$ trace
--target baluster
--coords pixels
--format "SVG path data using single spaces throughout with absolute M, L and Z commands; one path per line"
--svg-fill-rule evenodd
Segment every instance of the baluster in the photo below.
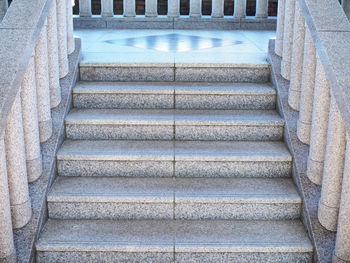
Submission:
M 300 100 L 300 107 L 299 118 L 297 128 L 297 133 L 298 139 L 302 142 L 306 144 L 310 144 L 310 135 L 312 119 L 313 96 L 315 83 L 316 57 L 316 52 L 314 44 L 309 29 L 307 29 L 305 34 L 304 55 L 303 71 L 301 91 Z
M 36 81 L 37 91 L 38 111 L 38 115 L 40 135 L 40 141 L 44 142 L 50 138 L 52 134 L 52 124 L 50 102 L 50 92 L 49 81 L 48 62 L 47 37 L 46 24 L 45 24 L 42 29 L 37 43 L 35 49 L 35 61 Z
M 210 15 L 214 18 L 222 18 L 224 15 L 224 1 L 222 0 L 213 0 L 212 5 L 212 15 Z
M 91 7 L 91 0 L 79 0 L 79 13 L 80 17 L 90 17 L 92 16 Z M 59 5 L 58 1 L 57 3 L 57 7 Z
M 327 133 L 329 113 L 330 101 L 330 88 L 322 63 L 317 55 L 316 76 L 314 94 L 314 98 L 312 118 L 312 127 L 311 129 L 309 154 L 308 158 L 307 173 L 308 178 L 314 183 L 319 185 L 322 183 L 322 179 L 324 163 L 324 156 L 326 148 Z
M 276 32 L 275 51 L 276 55 L 280 56 L 281 58 L 283 51 L 283 40 L 284 30 L 285 10 L 285 0 L 278 0 L 278 8 L 277 27 Z
M 345 128 L 333 95 L 331 95 L 331 100 L 329 118 L 327 137 L 327 142 L 325 156 L 324 172 L 323 173 L 321 197 L 319 202 L 318 213 L 318 218 L 321 224 L 327 229 L 331 231 L 336 231 L 337 225 L 341 191 L 342 180 L 344 168 L 345 150 L 346 141 L 345 134 Z
M 301 9 L 297 0 L 296 4 L 296 8 L 294 26 L 294 34 L 292 50 L 291 76 L 290 81 L 288 100 L 289 106 L 295 110 L 299 111 L 300 105 L 300 97 L 302 78 L 303 63 L 304 53 L 305 29 L 305 19 Z
M 5 15 L 7 11 L 8 7 L 8 0 L 0 0 L 0 23 L 1 21 Z
M 248 0 L 234 0 L 234 18 L 245 18 L 246 16 L 246 1 Z
M 59 64 L 58 49 L 57 28 L 56 5 L 56 1 L 52 1 L 52 6 L 48 14 L 47 23 L 47 30 L 48 52 L 48 61 L 49 75 L 50 97 L 50 103 L 52 109 L 58 106 L 61 100 L 61 90 L 59 80 Z
M 257 0 L 256 5 L 256 13 L 255 17 L 258 18 L 267 18 L 268 16 L 268 0 Z
M 145 16 L 148 17 L 156 17 L 158 15 L 157 6 L 157 0 L 146 0 L 145 3 Z
M 135 0 L 124 0 L 123 3 L 123 9 L 124 9 L 123 13 L 124 17 L 135 17 L 136 13 L 135 12 Z
M 293 35 L 294 28 L 295 8 L 295 4 L 296 0 L 286 0 L 285 11 L 284 31 L 283 42 L 283 50 L 281 66 L 281 74 L 285 79 L 290 80 L 291 66 L 292 53 Z
M 113 0 L 102 0 L 101 3 L 101 13 L 102 17 L 113 17 L 114 13 L 113 8 Z
M 201 17 L 202 1 L 203 0 L 190 0 L 190 17 Z
M 75 48 L 75 43 L 73 31 L 73 17 L 72 0 L 66 0 L 66 15 L 67 23 L 66 21 L 67 27 L 67 52 L 68 54 L 72 54 L 74 52 Z M 113 11 L 113 1 L 112 3 L 112 13 Z M 56 36 L 57 38 L 57 35 Z
M 350 145 L 349 136 L 347 135 L 345 166 L 343 176 L 342 187 L 341 198 L 338 223 L 335 248 L 333 256 L 333 263 L 342 263 L 350 261 L 350 227 L 349 223 L 350 213 L 350 190 L 349 192 L 350 186 Z
M 180 10 L 180 4 L 179 0 L 168 0 L 168 17 L 179 17 L 180 13 L 179 8 Z
M 7 171 L 6 162 L 5 145 L 3 135 L 0 138 L 0 212 L 1 210 L 0 217 L 0 262 L 16 262 L 16 255 L 14 245 L 12 225 L 10 204 L 10 200 L 9 191 Z
M 66 26 L 67 21 L 66 16 L 67 18 L 66 5 L 66 1 L 56 0 L 57 26 L 58 52 L 59 58 L 59 62 L 60 78 L 61 78 L 65 77 L 68 73 L 69 70 L 67 52 L 68 52 L 67 47 L 67 24 Z
M 26 164 L 25 150 L 23 129 L 22 122 L 22 114 L 20 92 L 19 92 L 16 97 L 9 116 L 6 127 L 5 132 L 6 163 L 7 169 L 10 200 L 11 207 L 12 223 L 13 228 L 20 228 L 28 223 L 32 215 L 31 202 L 29 197 L 28 182 Z
M 23 123 L 24 136 L 26 155 L 26 162 L 28 178 L 28 182 L 33 182 L 41 176 L 42 170 L 42 160 L 40 146 L 39 130 L 38 121 L 38 117 L 36 87 L 35 72 L 34 55 L 29 61 L 26 72 L 22 81 L 21 100 Z

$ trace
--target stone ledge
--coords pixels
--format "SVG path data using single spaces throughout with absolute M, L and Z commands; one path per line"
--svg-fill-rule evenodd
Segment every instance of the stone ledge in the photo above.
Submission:
M 78 77 L 78 64 L 80 60 L 81 52 L 81 42 L 79 38 L 75 40 L 76 49 L 69 57 L 69 71 L 68 75 L 60 80 L 60 83 L 62 91 L 62 101 L 56 108 L 52 109 L 53 129 L 53 134 L 49 140 L 41 145 L 41 149 L 43 158 L 43 173 L 39 179 L 33 183 L 29 184 L 29 188 L 32 205 L 33 215 L 29 223 L 24 227 L 20 229 L 14 230 L 14 238 L 18 262 L 33 262 L 35 253 L 34 246 L 40 232 L 47 218 L 47 213 L 46 196 L 56 174 L 56 163 L 55 159 L 56 153 L 63 141 L 64 137 L 64 121 L 65 117 L 72 107 L 72 88 L 74 87 Z
M 280 72 L 280 68 L 281 58 L 276 55 L 274 51 L 275 41 L 270 39 L 269 46 L 268 59 L 271 64 L 271 81 L 277 91 L 277 109 L 285 121 L 285 129 L 284 140 L 285 140 L 294 160 L 293 171 L 293 179 L 297 186 L 303 200 L 302 220 L 314 245 L 314 258 L 315 262 L 324 263 L 332 261 L 332 256 L 335 245 L 335 233 L 328 231 L 322 227 L 317 218 L 318 202 L 320 198 L 321 191 L 321 187 L 314 184 L 308 179 L 306 174 L 308 151 L 308 146 L 300 142 L 297 137 L 296 131 L 297 127 L 298 113 L 290 108 L 288 104 L 288 94 L 289 82 L 282 78 Z

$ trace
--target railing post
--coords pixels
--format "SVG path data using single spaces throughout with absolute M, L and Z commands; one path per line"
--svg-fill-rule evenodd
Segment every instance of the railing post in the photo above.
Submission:
M 202 1 L 203 0 L 190 0 L 190 17 L 201 17 Z
M 222 0 L 213 0 L 212 3 L 212 12 L 211 16 L 214 18 L 222 18 L 224 15 L 224 1 Z
M 66 21 L 67 27 L 67 52 L 68 54 L 72 54 L 74 52 L 75 48 L 75 43 L 73 31 L 73 17 L 72 0 L 66 0 L 66 15 L 67 23 Z M 113 11 L 113 1 L 112 3 L 112 13 Z
M 278 0 L 278 10 L 277 25 L 276 34 L 275 49 L 275 53 L 279 56 L 281 57 L 283 52 L 283 40 L 284 30 L 285 10 L 285 0 Z
M 68 73 L 69 70 L 67 52 L 67 27 L 66 22 L 67 24 L 66 5 L 66 1 L 56 0 L 57 29 L 58 47 L 59 62 L 60 78 L 61 78 L 65 77 Z
M 123 10 L 124 8 L 123 13 L 124 17 L 135 17 L 136 13 L 135 12 L 135 0 L 124 0 L 123 3 Z
M 234 18 L 245 18 L 246 16 L 246 1 L 248 0 L 234 0 Z
M 180 14 L 180 10 L 179 12 L 180 6 L 180 1 L 178 0 L 168 0 L 168 17 L 178 17 Z
M 294 29 L 295 9 L 295 4 L 296 0 L 286 0 L 285 9 L 284 33 L 283 38 L 283 49 L 282 56 L 281 69 L 281 73 L 282 77 L 290 81 L 291 65 L 292 54 L 293 34 Z
M 350 190 L 349 192 L 350 186 L 350 145 L 349 136 L 347 135 L 346 151 L 345 164 L 343 176 L 342 186 L 341 199 L 339 213 L 338 223 L 335 248 L 332 263 L 342 263 L 350 261 L 350 220 L 349 222 L 350 215 Z
M 156 17 L 158 15 L 157 6 L 157 0 L 146 0 L 145 3 L 145 16 L 148 17 Z
M 91 0 L 79 0 L 79 13 L 80 17 L 90 17 L 92 16 L 91 7 Z M 57 7 L 59 5 L 58 1 L 57 3 Z
M 49 82 L 48 61 L 47 38 L 47 34 L 46 23 L 42 29 L 37 43 L 35 49 L 35 63 L 36 79 L 37 91 L 38 111 L 38 115 L 40 135 L 40 141 L 44 142 L 50 138 L 52 134 L 52 124 L 50 102 L 50 91 Z
M 331 95 L 331 99 L 327 137 L 327 142 L 325 156 L 324 172 L 323 173 L 321 197 L 319 202 L 318 213 L 318 219 L 322 226 L 331 231 L 336 231 L 337 229 L 338 215 L 339 211 L 342 182 L 344 167 L 345 151 L 346 141 L 345 128 L 333 95 Z
M 101 3 L 101 16 L 104 17 L 113 17 L 114 14 L 113 9 L 113 0 L 102 0 Z M 67 0 L 70 1 L 72 0 Z
M 256 13 L 255 17 L 258 18 L 267 18 L 268 16 L 268 0 L 257 0 L 256 3 Z
M 56 1 L 53 1 L 51 8 L 48 14 L 47 21 L 47 28 L 48 50 L 48 66 L 49 70 L 50 98 L 50 103 L 52 109 L 58 106 L 61 100 L 61 91 L 59 79 L 59 64 L 58 49 L 57 28 L 56 5 Z
M 9 191 L 7 171 L 6 162 L 5 145 L 3 135 L 0 138 L 0 212 L 1 210 L 0 217 L 0 262 L 16 262 L 16 254 L 14 246 L 13 234 L 12 225 L 10 204 L 10 200 Z
M 33 182 L 41 176 L 42 170 L 42 160 L 40 146 L 39 130 L 38 121 L 37 99 L 36 88 L 35 71 L 34 56 L 29 61 L 26 72 L 22 81 L 21 100 L 23 123 L 24 136 L 26 155 L 26 162 L 28 178 L 28 182 Z
M 0 23 L 1 21 L 5 15 L 7 11 L 8 7 L 8 0 L 0 0 Z
M 312 125 L 310 139 L 310 144 L 307 169 L 307 175 L 310 180 L 314 183 L 318 185 L 322 184 L 322 179 L 324 164 L 324 156 L 326 148 L 327 133 L 329 113 L 330 101 L 330 87 L 322 63 L 317 55 L 316 76 L 314 94 L 313 106 L 312 121 Z
M 303 71 L 301 91 L 300 100 L 300 107 L 299 118 L 297 128 L 297 133 L 298 139 L 302 142 L 306 144 L 310 144 L 310 135 L 312 120 L 312 114 L 314 87 L 315 80 L 316 60 L 316 50 L 308 27 L 305 34 L 304 55 Z
M 305 29 L 305 19 L 301 9 L 299 5 L 299 0 L 296 3 L 296 8 L 294 26 L 294 33 L 292 51 L 291 75 L 290 82 L 288 98 L 288 102 L 291 108 L 295 110 L 299 111 L 300 105 L 300 97 L 302 78 L 303 65 L 304 51 Z
M 26 164 L 25 150 L 23 129 L 22 122 L 22 114 L 20 92 L 19 92 L 12 107 L 7 123 L 5 131 L 5 137 L 6 159 L 10 199 L 12 220 L 12 224 L 13 228 L 20 228 L 28 223 L 32 215 L 31 202 L 29 197 L 28 182 Z

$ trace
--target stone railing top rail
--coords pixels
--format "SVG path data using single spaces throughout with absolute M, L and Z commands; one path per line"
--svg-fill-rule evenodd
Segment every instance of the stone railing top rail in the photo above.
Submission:
M 350 24 L 338 0 L 297 0 L 299 1 L 309 29 L 315 44 L 316 49 L 324 67 L 331 89 L 332 94 L 335 96 L 337 104 L 347 131 L 350 131 Z
M 20 89 L 22 80 L 30 58 L 33 54 L 34 49 L 38 38 L 44 24 L 53 0 L 38 0 L 34 1 L 22 0 L 15 0 L 10 6 L 4 18 L 0 24 L 0 135 L 3 135 L 7 120 L 15 98 Z

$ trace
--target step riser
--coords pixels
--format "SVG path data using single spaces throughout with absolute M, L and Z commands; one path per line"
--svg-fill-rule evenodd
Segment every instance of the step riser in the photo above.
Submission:
M 102 262 L 100 263 L 119 262 L 132 262 L 155 263 L 157 262 L 162 263 L 186 263 L 193 262 L 210 263 L 214 262 L 219 263 L 229 262 L 246 263 L 254 262 L 285 263 L 295 262 L 304 263 L 312 262 L 312 253 L 297 253 L 299 252 L 291 253 L 286 252 L 284 253 L 229 253 L 225 252 L 207 253 L 189 253 L 177 252 L 175 254 L 168 252 L 161 253 L 153 252 L 136 253 L 128 252 L 86 252 L 82 251 L 62 252 L 58 251 L 53 253 L 49 251 L 45 252 L 39 251 L 37 254 L 37 263 L 57 262 L 57 259 L 67 259 L 58 262 Z
M 251 82 L 260 83 L 264 83 L 268 82 L 270 73 L 270 67 L 264 67 L 256 68 L 252 67 L 248 68 L 228 67 L 210 67 L 206 68 L 198 67 L 187 67 L 183 68 L 165 67 L 120 67 L 86 66 L 80 66 L 80 79 L 83 81 L 133 81 L 172 82 L 176 81 L 183 82 L 217 82 L 226 83 L 239 82 L 246 83 Z
M 92 125 L 86 124 L 81 125 L 71 124 L 66 124 L 66 134 L 67 138 L 76 140 L 81 139 L 85 140 L 96 139 L 109 140 L 107 139 L 152 140 L 227 140 L 249 140 L 253 141 L 258 140 L 281 140 L 283 136 L 283 127 L 279 125 L 277 126 L 247 126 L 243 125 L 233 126 L 217 126 L 213 125 L 207 126 L 196 125 L 192 126 L 188 125 L 184 126 L 180 125 L 176 125 L 174 131 L 174 126 L 168 125 Z
M 292 220 L 300 218 L 300 204 L 294 203 L 250 204 L 216 203 L 202 203 L 198 204 L 188 203 L 176 203 L 174 208 L 174 203 L 153 203 L 149 204 L 141 203 L 116 203 L 108 202 L 104 203 L 84 202 L 48 202 L 49 217 L 55 219 L 176 219 L 193 220 L 206 219 L 215 220 L 219 219 L 252 220 Z
M 58 160 L 58 174 L 61 176 L 121 176 L 144 177 L 232 177 L 264 177 L 268 178 L 281 177 L 289 177 L 291 173 L 291 162 L 287 161 L 265 162 L 245 162 L 233 161 L 229 162 L 201 161 L 175 161 L 175 165 L 173 161 L 121 161 L 65 160 Z

